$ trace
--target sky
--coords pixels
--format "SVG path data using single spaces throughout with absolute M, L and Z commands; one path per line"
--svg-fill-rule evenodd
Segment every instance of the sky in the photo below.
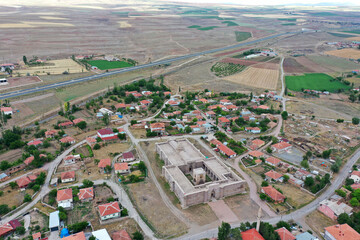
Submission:
M 341 5 L 345 3 L 347 4 L 345 5 L 360 5 L 360 1 L 358 0 L 326 0 L 176 0 L 174 1 L 181 2 L 202 3 L 221 3 L 245 5 L 284 5 L 299 4 L 297 3 L 312 5 L 320 3 L 331 3 L 328 5 Z

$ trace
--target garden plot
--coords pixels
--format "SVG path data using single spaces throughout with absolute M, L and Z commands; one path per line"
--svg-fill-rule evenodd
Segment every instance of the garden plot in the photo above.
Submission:
M 229 76 L 242 71 L 247 67 L 239 64 L 228 63 L 218 62 L 211 67 L 211 71 L 217 76 L 220 77 Z

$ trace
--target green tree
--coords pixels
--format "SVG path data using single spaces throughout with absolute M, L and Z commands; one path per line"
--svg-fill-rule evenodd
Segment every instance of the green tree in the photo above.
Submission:
M 358 198 L 356 199 L 360 201 L 360 189 L 358 189 L 354 190 L 354 192 L 352 194 L 353 197 Z
M 135 240 L 143 240 L 144 238 L 144 237 L 141 232 L 137 231 L 132 234 L 132 239 Z
M 146 164 L 142 161 L 140 161 L 138 165 L 138 169 L 144 174 L 145 174 L 147 169 Z
M 27 193 L 24 197 L 24 202 L 31 202 L 32 199 L 31 196 L 28 194 Z
M 24 64 L 28 64 L 27 59 L 27 58 L 24 54 L 23 59 Z
M 73 224 L 68 227 L 70 232 L 71 232 L 75 233 L 80 232 L 86 229 L 87 226 L 89 226 L 89 223 L 86 221 L 81 222 L 75 223 Z
M 10 182 L 9 184 L 12 189 L 17 188 L 15 187 L 19 187 L 18 186 L 16 182 Z
M 355 117 L 353 118 L 352 119 L 352 124 L 357 125 L 360 123 L 360 119 L 356 117 Z
M 351 220 L 348 214 L 346 213 L 342 213 L 338 216 L 337 220 L 339 224 L 343 224 L 347 223 L 348 225 L 351 221 Z
M 288 230 L 291 231 L 291 227 L 290 224 L 284 221 L 280 221 L 276 224 L 276 228 L 280 228 L 284 227 Z
M 18 228 L 17 226 L 15 230 L 16 234 L 20 235 L 24 235 L 26 231 L 25 227 L 21 226 L 18 226 Z
M 75 125 L 78 127 L 83 130 L 84 129 L 87 127 L 87 123 L 84 121 L 82 121 L 77 124 Z
M 65 221 L 66 221 L 67 217 L 66 213 L 64 212 L 59 212 L 59 216 L 60 220 Z
M 329 158 L 332 150 L 330 149 L 328 150 L 323 151 L 322 156 L 325 160 L 326 159 Z
M 100 144 L 96 143 L 93 148 L 95 150 L 97 150 L 101 148 Z
M 287 111 L 283 111 L 281 114 L 282 118 L 285 120 L 289 119 L 288 118 L 288 114 Z
M 269 183 L 266 181 L 262 181 L 261 186 L 261 187 L 265 187 L 269 186 Z
M 221 226 L 218 227 L 218 240 L 228 240 L 230 235 L 231 229 L 231 227 L 229 223 L 223 222 L 222 222 Z
M 301 166 L 307 169 L 309 168 L 309 164 L 307 160 L 302 160 L 300 164 Z
M 83 187 L 85 188 L 92 187 L 94 184 L 95 183 L 87 179 L 84 179 L 82 183 L 83 183 Z
M 96 237 L 94 236 L 92 236 L 88 239 L 91 240 L 96 240 Z
M 287 181 L 291 178 L 289 176 L 285 174 L 284 176 L 283 174 L 283 179 L 284 183 L 289 182 Z
M 355 102 L 356 100 L 356 96 L 353 92 L 351 95 L 350 93 L 349 99 L 351 102 Z
M 340 196 L 344 198 L 346 197 L 346 192 L 340 189 L 334 191 Z
M 105 171 L 108 173 L 110 173 L 112 169 L 111 165 L 107 165 L 105 168 Z
M 9 206 L 5 204 L 1 204 L 0 207 L 0 215 L 3 215 L 11 211 L 12 210 L 8 207 Z
M 310 187 L 314 185 L 315 182 L 313 177 L 306 177 L 305 181 L 304 182 L 305 186 L 306 186 Z
M 352 207 L 358 207 L 360 204 L 359 205 L 359 200 L 358 199 L 354 197 L 355 198 L 352 198 L 349 202 Z
M 110 117 L 109 114 L 105 113 L 102 118 L 102 120 L 106 126 L 108 125 L 110 121 Z

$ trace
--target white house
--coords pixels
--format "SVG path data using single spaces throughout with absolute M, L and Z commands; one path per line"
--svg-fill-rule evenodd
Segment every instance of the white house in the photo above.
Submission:
M 1 107 L 0 110 L 2 112 L 6 115 L 12 115 L 13 113 L 13 111 L 11 107 Z
M 108 108 L 102 108 L 98 111 L 104 115 L 107 114 L 110 116 L 114 114 L 114 112 L 111 112 L 113 111 L 106 109 Z
M 70 165 L 76 163 L 76 160 L 80 160 L 81 158 L 79 154 L 77 155 L 69 155 L 64 158 L 64 165 Z
M 130 172 L 130 170 L 127 162 L 123 162 L 121 163 L 115 163 L 114 165 L 114 169 L 116 174 L 125 174 Z
M 104 204 L 98 206 L 101 219 L 101 220 L 105 220 L 109 219 L 116 218 L 120 217 L 121 213 L 121 210 L 119 205 L 118 202 L 113 202 Z
M 58 190 L 57 193 L 57 197 L 58 207 L 63 207 L 65 209 L 71 209 L 72 207 L 73 198 L 72 193 L 72 188 L 68 188 L 66 189 Z
M 360 183 L 360 171 L 352 171 L 352 172 L 349 178 L 354 180 L 354 183 Z
M 8 80 L 5 78 L 1 78 L 0 81 L 0 85 L 8 85 Z

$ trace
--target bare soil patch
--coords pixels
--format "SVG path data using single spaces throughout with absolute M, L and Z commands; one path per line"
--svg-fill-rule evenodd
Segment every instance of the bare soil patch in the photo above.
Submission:
M 277 84 L 279 77 L 279 71 L 275 70 L 249 67 L 244 71 L 238 74 L 237 74 L 223 78 L 225 80 L 250 86 L 254 87 L 267 89 L 271 90 L 275 90 L 277 86 Z
M 308 203 L 314 199 L 315 197 L 309 194 L 297 187 L 289 184 L 276 184 L 276 188 L 277 187 L 282 190 L 284 195 L 287 197 L 287 202 L 292 206 L 297 207 L 295 208 L 300 208 Z
M 230 63 L 238 64 L 246 66 L 249 66 L 260 63 L 255 61 L 246 60 L 235 58 L 226 58 L 222 60 L 221 61 L 221 62 Z
M 29 85 L 41 82 L 43 81 L 38 77 L 36 76 L 27 76 L 25 77 L 20 77 L 8 78 L 8 85 L 4 85 L 0 86 L 0 90 L 6 89 L 23 86 Z
M 126 142 L 127 143 L 112 143 L 102 147 L 98 150 L 93 150 L 94 154 L 94 158 L 99 159 L 112 158 L 112 156 L 117 155 L 113 153 L 120 153 L 124 152 L 128 150 L 130 146 L 130 144 Z
M 260 63 L 252 66 L 252 67 L 257 68 L 264 69 L 279 70 L 279 64 L 267 62 L 263 63 Z
M 317 236 L 321 236 L 320 232 L 321 233 L 324 232 L 324 228 L 330 226 L 335 225 L 336 223 L 336 221 L 334 221 L 324 215 L 317 210 L 313 211 L 313 212 L 306 216 L 305 221 L 309 227 L 310 225 L 312 229 L 313 230 L 319 235 Z
M 346 48 L 344 49 L 329 51 L 325 52 L 325 54 L 326 54 L 338 57 L 352 59 L 359 59 L 360 57 L 360 50 L 358 49 L 350 48 Z
M 307 58 L 303 56 L 299 56 L 301 57 L 297 57 L 296 60 L 299 64 L 303 65 L 304 67 L 308 69 L 312 72 L 316 72 L 320 73 L 325 72 L 333 72 L 333 71 L 314 62 Z
M 22 191 L 18 188 L 12 189 L 11 188 L 9 185 L 5 187 L 0 189 L 2 192 L 3 190 L 3 194 L 0 198 L 0 200 L 1 204 L 5 204 L 9 206 L 10 208 L 14 206 L 18 207 L 19 206 L 23 203 L 24 197 L 26 194 L 30 194 L 31 195 L 34 193 L 33 190 L 29 189 L 24 190 L 26 191 Z
M 236 195 L 231 197 L 225 198 L 225 202 L 234 213 L 236 214 L 240 221 L 247 221 L 251 222 L 256 220 L 257 214 L 259 207 L 254 201 L 250 199 L 249 195 Z M 267 213 L 263 212 L 263 217 L 267 217 Z
M 234 54 L 233 53 L 241 52 L 246 50 L 250 48 L 249 47 L 247 48 L 243 48 L 231 51 L 220 53 L 213 56 L 218 57 Z
M 285 73 L 304 73 L 311 72 L 308 68 L 300 64 L 293 58 L 285 58 L 283 65 Z
M 0 154 L 0 162 L 5 161 L 5 160 L 9 162 L 13 162 L 22 157 L 22 150 L 20 149 L 13 149 L 15 150 L 10 150 L 4 153 Z

